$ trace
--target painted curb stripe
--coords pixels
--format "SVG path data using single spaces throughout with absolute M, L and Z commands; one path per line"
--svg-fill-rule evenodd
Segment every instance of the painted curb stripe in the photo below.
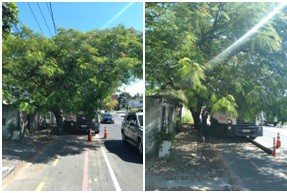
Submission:
M 36 190 L 37 191 L 41 191 L 45 184 L 45 182 L 41 182 L 38 186 Z
M 104 149 L 102 145 L 100 144 L 103 155 L 107 165 L 109 171 L 113 181 L 116 191 L 121 191 L 121 189 L 115 175 L 110 163 L 108 159 Z M 96 135 L 97 138 L 100 138 L 98 137 L 100 136 Z
M 60 159 L 56 159 L 53 164 L 53 166 L 56 166 L 59 160 Z
M 86 148 L 85 154 L 84 167 L 83 178 L 82 187 L 82 191 L 87 191 L 88 189 L 88 151 Z

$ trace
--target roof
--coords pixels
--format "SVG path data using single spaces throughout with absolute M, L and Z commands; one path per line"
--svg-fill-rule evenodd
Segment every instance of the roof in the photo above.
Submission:
M 120 97 L 116 94 L 112 94 L 111 97 L 113 100 L 116 100 Z
M 176 103 L 178 104 L 183 102 L 184 101 L 172 95 L 149 95 L 151 96 L 146 96 L 146 98 L 150 98 L 161 99 L 166 99 L 166 100 L 171 102 Z

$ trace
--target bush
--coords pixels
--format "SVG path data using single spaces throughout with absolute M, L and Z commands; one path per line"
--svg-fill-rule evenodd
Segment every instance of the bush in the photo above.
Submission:
M 190 112 L 188 111 L 184 112 L 184 113 L 182 117 L 182 123 L 186 123 L 193 124 L 194 122 L 193 118 Z
M 193 121 L 190 117 L 183 117 L 182 119 L 182 123 L 191 123 L 192 125 Z
M 158 146 L 162 146 L 160 145 L 164 142 L 162 141 L 173 141 L 175 137 L 175 134 L 172 132 L 170 132 L 166 133 L 166 132 L 161 130 L 161 131 L 158 132 L 155 137 L 156 141 L 156 145 Z

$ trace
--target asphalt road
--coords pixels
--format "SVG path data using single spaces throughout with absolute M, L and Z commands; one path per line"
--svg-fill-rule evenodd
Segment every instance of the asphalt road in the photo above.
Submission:
M 240 190 L 257 191 L 279 191 L 287 190 L 287 177 L 286 162 L 277 159 L 272 156 L 270 156 L 246 140 L 239 138 L 230 138 L 220 139 L 217 138 L 209 140 L 212 144 L 216 146 L 225 166 L 228 168 L 231 183 L 238 187 Z
M 107 156 L 111 163 L 112 167 L 119 182 L 123 190 L 143 190 L 143 161 L 142 157 L 139 153 L 135 147 L 129 144 L 123 143 L 121 133 L 120 126 L 122 122 L 123 118 L 120 114 L 112 114 L 114 118 L 115 124 L 101 124 L 101 130 L 99 136 L 102 139 L 104 135 L 104 128 L 106 127 L 108 135 L 108 139 L 104 140 L 104 145 L 107 150 Z
M 287 150 L 287 127 L 284 127 L 280 128 L 276 127 L 264 126 L 263 129 L 263 136 L 261 137 L 256 138 L 256 140 L 255 141 L 263 145 L 268 148 L 271 148 L 272 150 L 273 144 L 273 138 L 275 137 L 277 141 L 277 133 L 281 134 L 280 135 L 281 145 L 283 149 Z
M 99 135 L 93 137 L 93 143 L 87 142 L 87 135 L 75 134 L 66 134 L 60 137 L 60 139 L 48 145 L 46 149 L 37 156 L 32 162 L 25 165 L 17 174 L 11 183 L 5 187 L 4 191 L 37 191 L 35 190 L 47 191 L 121 191 L 119 190 L 139 191 L 143 190 L 143 167 L 142 158 L 134 147 L 122 143 L 120 132 L 120 125 L 122 117 L 115 115 L 115 124 L 101 124 L 101 131 Z M 102 139 L 104 132 L 104 127 L 106 127 L 108 132 L 108 139 Z

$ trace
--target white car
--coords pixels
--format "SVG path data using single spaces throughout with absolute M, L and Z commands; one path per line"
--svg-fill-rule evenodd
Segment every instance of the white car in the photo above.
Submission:
M 140 153 L 141 154 L 143 154 L 143 112 L 130 112 L 128 113 L 127 113 L 122 123 L 121 131 L 122 135 L 122 138 L 124 142 L 128 142 L 136 147 Z

